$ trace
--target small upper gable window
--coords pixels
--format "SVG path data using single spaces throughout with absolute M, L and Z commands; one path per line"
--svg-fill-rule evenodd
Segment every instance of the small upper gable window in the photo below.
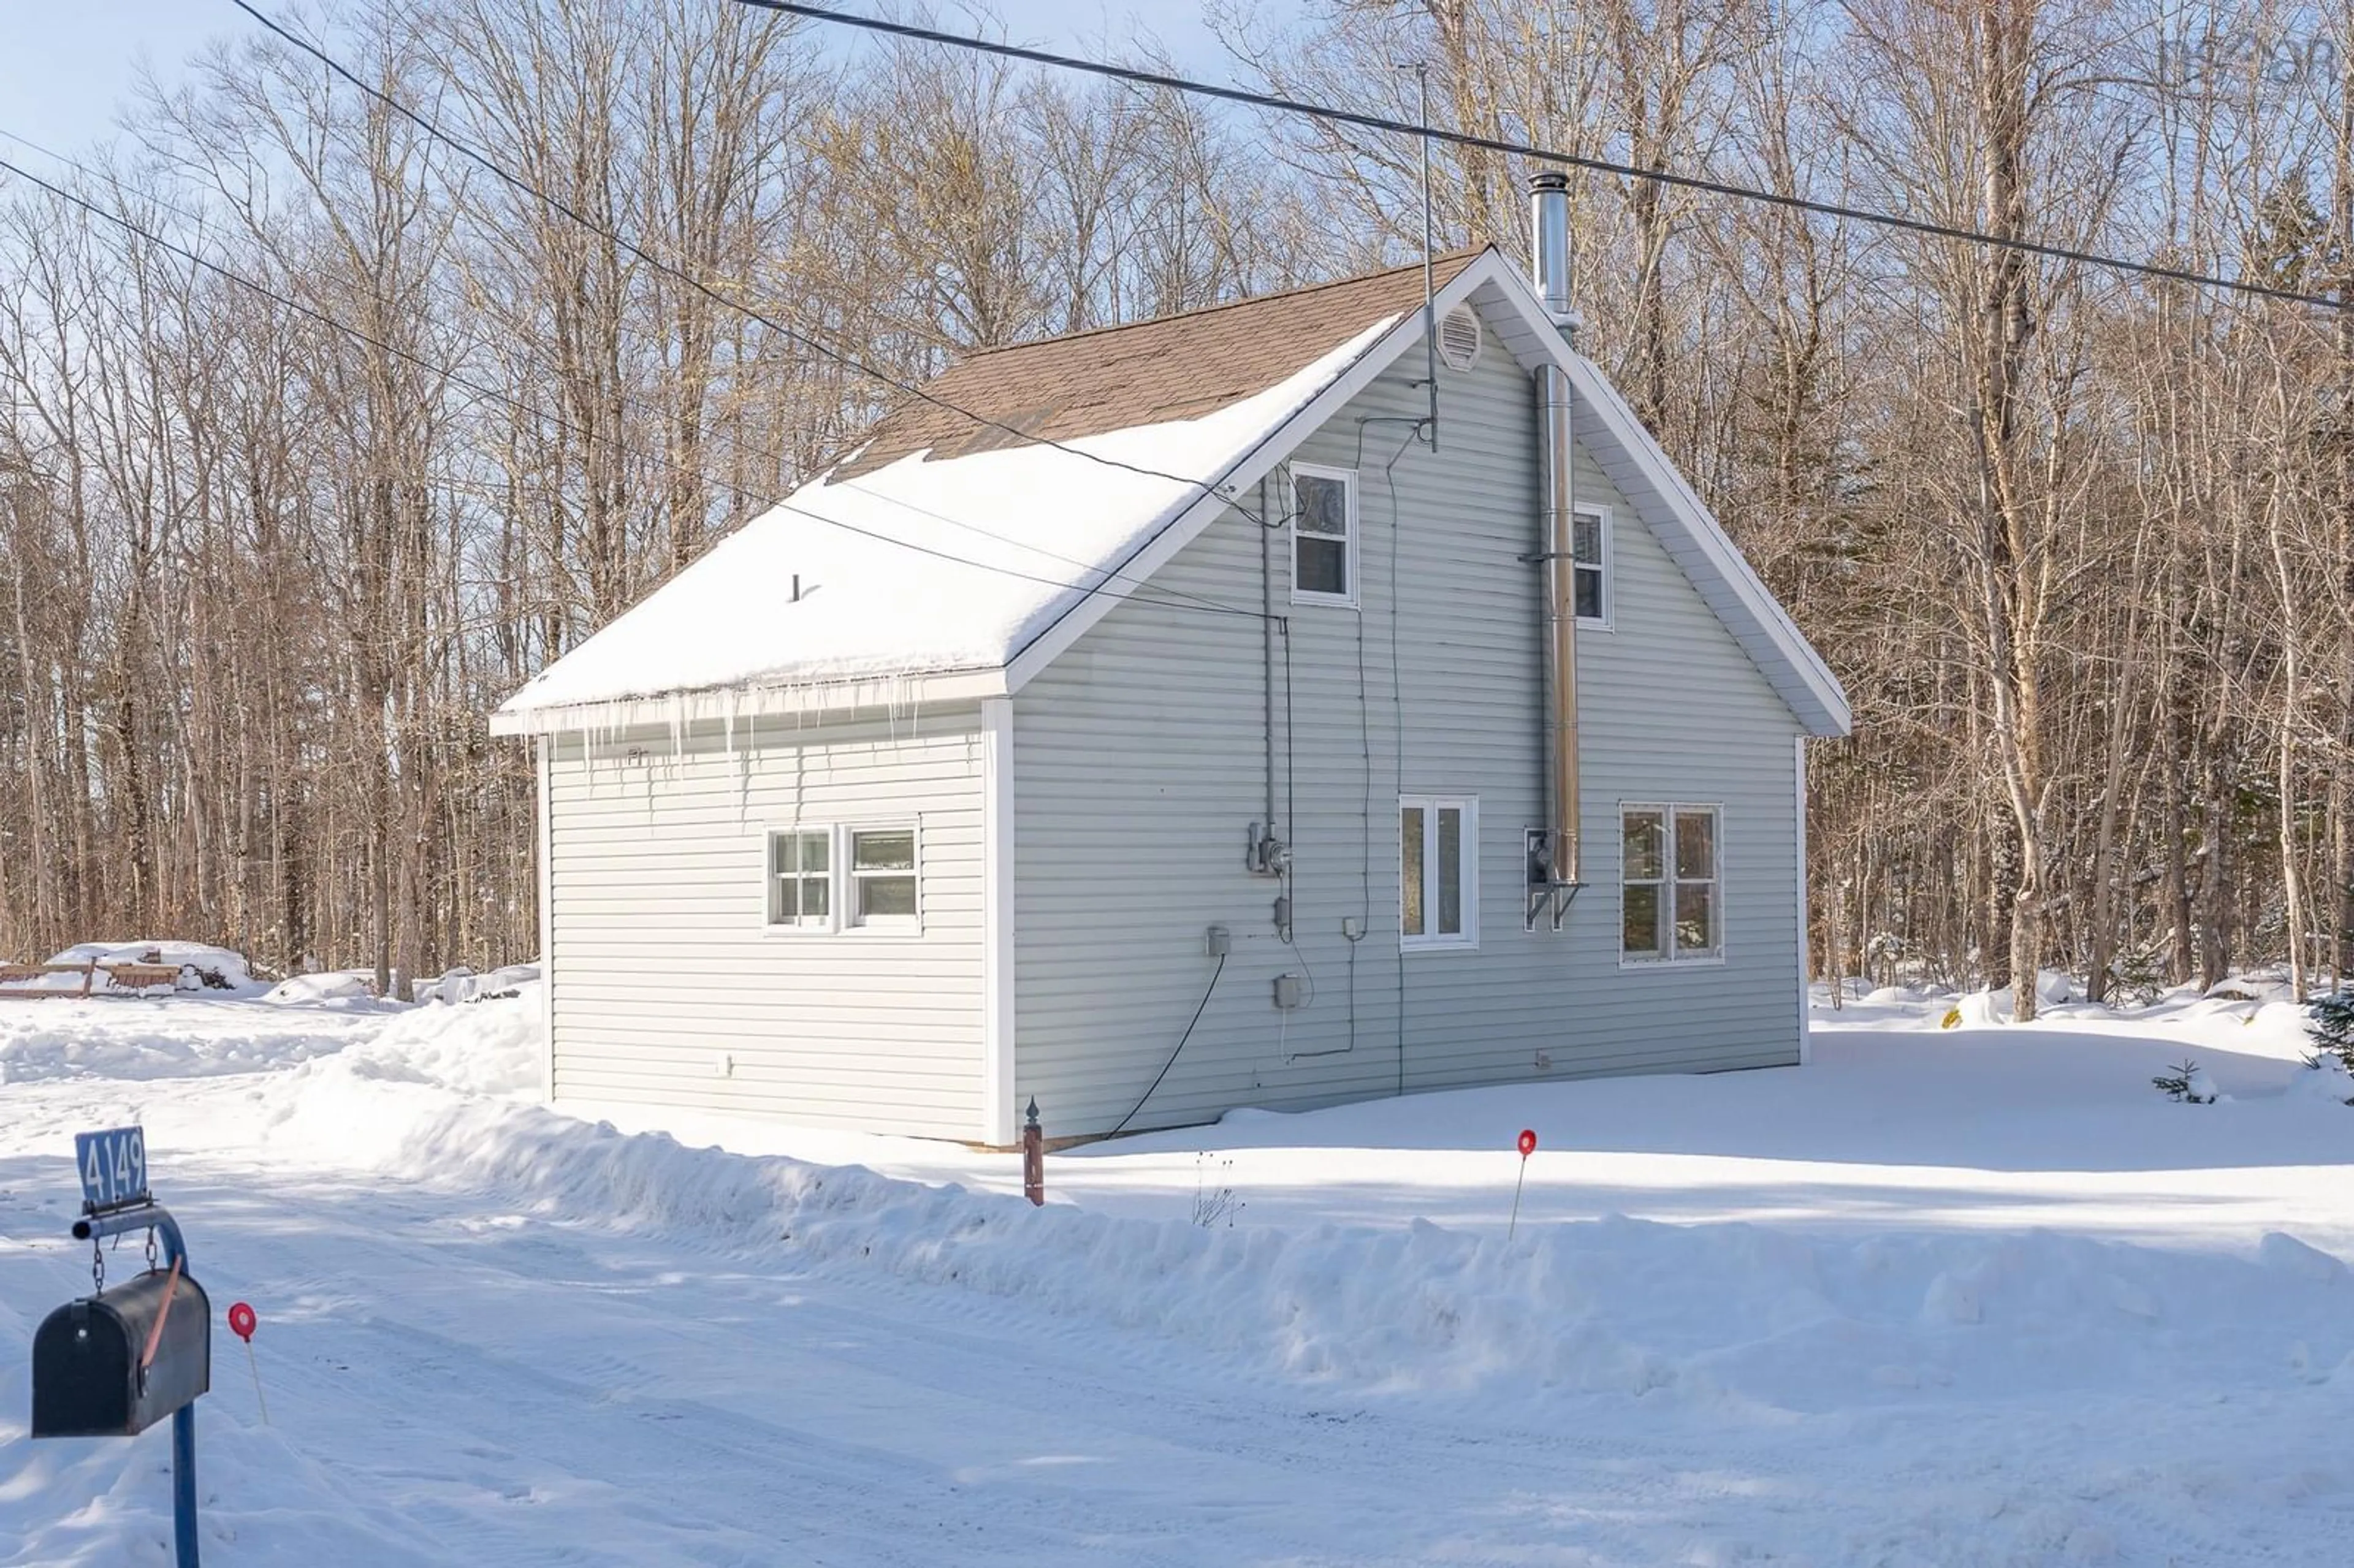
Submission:
M 1355 472 L 1296 463 L 1292 471 L 1292 598 L 1295 602 L 1355 606 L 1358 601 L 1358 524 Z
M 1573 513 L 1573 547 L 1575 620 L 1580 623 L 1607 628 L 1610 623 L 1610 556 L 1611 518 L 1606 511 L 1579 509 Z

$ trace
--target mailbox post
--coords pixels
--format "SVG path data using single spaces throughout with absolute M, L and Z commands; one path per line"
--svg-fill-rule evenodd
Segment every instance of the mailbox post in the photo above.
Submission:
M 81 1136 L 76 1140 L 85 1197 L 83 1215 L 71 1227 L 74 1238 L 93 1243 L 136 1231 L 148 1233 L 154 1268 L 113 1289 L 101 1288 L 49 1314 L 35 1335 L 32 1437 L 133 1436 L 169 1414 L 173 1424 L 174 1524 L 176 1568 L 198 1568 L 195 1471 L 194 1401 L 209 1389 L 210 1308 L 204 1291 L 186 1273 L 186 1248 L 177 1223 L 147 1192 L 143 1134 L 136 1128 Z

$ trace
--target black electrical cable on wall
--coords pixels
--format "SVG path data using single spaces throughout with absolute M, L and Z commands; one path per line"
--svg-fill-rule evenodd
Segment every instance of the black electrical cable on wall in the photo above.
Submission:
M 1227 954 L 1220 953 L 1208 985 L 1183 1033 L 1164 1065 L 1138 1102 L 1106 1136 L 1118 1136 L 1144 1107 L 1177 1061 L 1204 1013 L 1226 964 Z

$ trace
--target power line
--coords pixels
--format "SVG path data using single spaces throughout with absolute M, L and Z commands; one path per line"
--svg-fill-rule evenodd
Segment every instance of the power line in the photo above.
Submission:
M 587 440 L 613 440 L 590 431 L 334 317 L 186 248 L 83 196 L 0 157 L 0 169 L 116 226 L 144 241 L 315 323 L 411 364 L 467 390 Z M 1108 591 L 1115 581 L 1140 590 L 1153 588 L 1150 583 L 1108 572 L 1104 582 L 1088 587 L 974 559 L 852 524 L 787 502 L 754 493 L 751 499 L 768 507 L 832 526 L 850 534 L 956 564 L 1090 597 Z M 1208 602 L 1196 603 L 1129 595 L 1131 601 L 1155 607 L 1258 620 L 1265 619 L 1260 611 Z
M 1209 481 L 1136 464 L 1036 434 L 966 408 L 922 386 L 904 381 L 716 290 L 620 234 L 601 226 L 559 198 L 537 187 L 477 147 L 355 75 L 321 48 L 270 18 L 246 0 L 229 0 L 268 31 L 319 61 L 336 76 L 461 153 L 498 179 L 716 302 L 860 375 L 974 423 L 1014 437 L 1026 445 L 1044 445 L 1109 468 L 1179 483 L 1214 496 L 1217 493 Z M 1242 512 L 1239 503 L 1220 495 L 1216 498 Z
M 1663 170 L 1645 169 L 1614 161 L 1341 108 L 895 21 L 834 11 L 797 0 L 734 0 L 738 5 L 915 41 L 981 52 L 1033 64 L 1364 129 L 1416 137 L 1596 173 L 1894 229 L 2198 286 L 2337 310 L 2345 303 L 2338 299 L 2025 239 L 2005 238 L 1956 226 Z
M 849 479 L 829 479 L 828 488 L 841 487 L 884 503 L 940 522 L 949 526 L 1088 572 L 1102 570 L 1098 564 L 1064 555 L 1034 543 L 1004 535 Z M 0 126 L 0 139 L 16 142 L 92 180 L 107 184 L 134 201 L 150 202 L 193 223 L 204 224 L 207 217 L 164 201 L 154 192 L 128 183 L 116 175 L 92 167 Z M 787 467 L 798 466 L 780 450 L 743 438 L 740 432 L 733 438 L 737 450 Z M 1235 609 L 1207 596 L 1152 583 L 1154 593 L 1227 611 Z M 663 419 L 669 413 L 623 390 L 613 394 L 620 404 Z M 438 288 L 430 276 L 421 281 L 428 289 L 459 303 L 468 302 L 462 294 Z M 1114 570 L 1108 579 L 1146 587 L 1145 581 Z

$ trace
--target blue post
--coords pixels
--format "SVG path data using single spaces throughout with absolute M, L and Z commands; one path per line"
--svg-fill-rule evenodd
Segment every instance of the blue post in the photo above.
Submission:
M 198 1546 L 196 1522 L 196 1495 L 195 1473 L 194 1400 L 173 1414 L 174 1488 L 174 1527 L 177 1568 L 198 1568 Z
M 195 1470 L 194 1400 L 173 1414 L 174 1520 L 176 1568 L 199 1568 Z M 77 1220 L 72 1231 L 76 1240 L 92 1240 L 152 1227 L 159 1239 L 165 1268 L 177 1260 L 186 1273 L 186 1251 L 181 1232 L 173 1217 L 162 1206 L 148 1203 Z

